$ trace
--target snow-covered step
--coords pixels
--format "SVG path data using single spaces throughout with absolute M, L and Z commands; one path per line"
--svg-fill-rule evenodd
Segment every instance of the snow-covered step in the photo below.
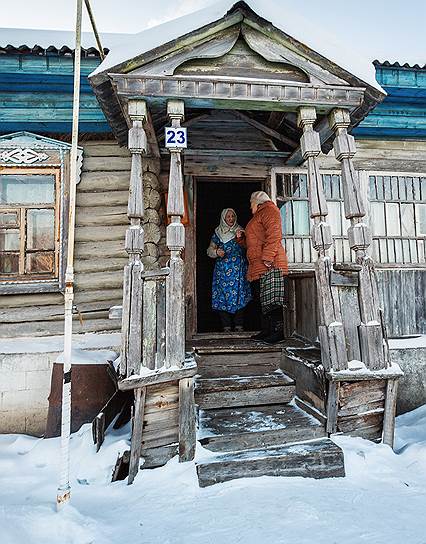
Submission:
M 197 463 L 197 471 L 200 487 L 205 487 L 237 478 L 266 476 L 297 476 L 315 478 L 345 477 L 343 452 L 336 444 L 329 439 L 321 439 L 314 441 L 289 445 L 234 452 L 209 456 Z
M 195 401 L 201 408 L 206 409 L 223 408 L 241 406 L 252 406 L 270 404 L 281 404 L 289 402 L 293 399 L 295 392 L 295 381 L 280 371 L 276 371 L 268 374 L 253 376 L 236 376 L 219 378 L 201 379 L 197 379 L 195 393 Z
M 202 446 L 212 451 L 229 451 L 244 450 L 309 440 L 325 436 L 324 426 L 314 418 L 296 406 L 285 404 L 279 405 L 266 405 L 262 406 L 200 410 L 199 417 L 198 440 Z

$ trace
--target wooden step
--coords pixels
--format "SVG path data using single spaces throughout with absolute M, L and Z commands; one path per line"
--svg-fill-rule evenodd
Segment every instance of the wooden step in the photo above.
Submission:
M 196 379 L 195 400 L 201 409 L 206 409 L 223 408 L 241 406 L 252 406 L 268 404 L 283 404 L 289 402 L 293 399 L 295 392 L 295 384 L 293 380 L 280 371 L 261 375 L 245 376 L 238 376 L 218 378 L 200 379 Z
M 314 441 L 290 445 L 265 448 L 224 454 L 208 457 L 204 460 L 197 461 L 197 471 L 200 487 L 206 487 L 218 483 L 245 477 L 274 476 L 296 476 L 314 478 L 345 477 L 343 452 L 336 444 L 329 439 L 321 439 Z
M 218 452 L 243 450 L 252 449 L 309 440 L 325 436 L 324 426 L 317 420 L 296 406 L 287 404 L 250 407 L 214 409 L 206 410 L 200 410 L 199 417 L 198 440 L 202 446 L 212 451 Z
M 212 354 L 208 354 L 197 356 L 198 373 L 201 378 L 218 378 L 250 376 L 257 376 L 275 372 L 280 366 L 281 353 L 275 353 L 261 352 L 263 353 Z
M 199 354 L 229 353 L 233 354 L 238 353 L 250 353 L 275 352 L 280 353 L 285 347 L 303 347 L 304 343 L 300 340 L 296 338 L 289 338 L 280 343 L 273 345 L 267 345 L 249 338 L 233 336 L 232 338 L 195 338 L 187 342 L 187 349 L 193 350 Z

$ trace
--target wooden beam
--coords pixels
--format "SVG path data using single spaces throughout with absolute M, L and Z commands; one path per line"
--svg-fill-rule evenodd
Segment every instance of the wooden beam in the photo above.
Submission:
M 186 127 L 193 125 L 193 124 L 202 120 L 210 117 L 210 113 L 204 113 L 206 114 L 196 115 L 194 116 L 181 123 L 181 126 Z M 158 137 L 158 141 L 161 142 L 165 139 L 165 127 L 168 126 L 168 122 L 161 127 L 159 136 Z
M 340 382 L 330 382 L 329 387 L 327 401 L 327 420 L 326 427 L 327 433 L 332 434 L 337 433 L 337 420 L 339 401 L 339 394 Z
M 383 434 L 382 439 L 383 443 L 388 445 L 393 449 L 394 441 L 395 417 L 397 397 L 398 379 L 389 379 L 387 383 L 383 424 Z
M 132 484 L 139 469 L 141 447 L 142 443 L 142 437 L 144 414 L 146 394 L 146 386 L 135 390 L 135 404 L 132 429 L 130 457 L 129 468 L 128 485 Z
M 239 111 L 233 110 L 232 109 L 231 113 L 235 116 L 241 119 L 249 124 L 254 127 L 273 138 L 289 146 L 293 149 L 298 148 L 298 143 L 291 139 L 285 136 L 273 129 Z
M 197 367 L 194 361 L 194 364 L 186 365 L 182 368 L 169 370 L 162 370 L 154 371 L 151 373 L 140 376 L 136 374 L 118 382 L 118 388 L 123 391 L 139 388 L 145 386 L 174 381 L 194 376 L 197 372 Z
M 194 459 L 196 446 L 196 420 L 194 394 L 194 378 L 184 378 L 179 381 L 179 462 L 186 462 Z
M 279 129 L 284 120 L 285 113 L 284 112 L 276 111 L 272 111 L 269 116 L 268 120 L 268 124 L 272 129 L 277 130 Z
M 158 158 L 160 157 L 160 152 L 155 130 L 151 113 L 148 108 L 145 122 L 144 127 L 146 133 L 149 146 L 150 153 L 153 157 Z

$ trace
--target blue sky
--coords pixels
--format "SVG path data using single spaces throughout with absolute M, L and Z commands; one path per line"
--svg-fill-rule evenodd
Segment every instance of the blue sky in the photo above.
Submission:
M 348 45 L 353 44 L 356 49 L 371 59 L 385 60 L 426 64 L 426 0 L 359 0 L 348 2 L 341 0 L 294 0 L 292 8 L 303 16 L 312 20 L 320 27 Z M 113 32 L 132 33 L 212 4 L 214 0 L 91 0 L 100 32 Z M 4 27 L 37 28 L 72 30 L 74 25 L 75 0 L 30 0 L 20 0 L 18 9 L 3 10 L 0 24 Z M 269 0 L 273 3 L 281 4 L 281 0 Z M 89 23 L 85 20 L 85 29 L 89 31 Z

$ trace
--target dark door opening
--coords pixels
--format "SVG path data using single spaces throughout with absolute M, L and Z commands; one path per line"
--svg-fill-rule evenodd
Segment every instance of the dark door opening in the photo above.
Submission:
M 251 193 L 262 188 L 262 181 L 225 181 L 206 179 L 197 179 L 196 184 L 196 286 L 197 308 L 197 332 L 216 332 L 221 331 L 219 315 L 211 307 L 211 296 L 212 278 L 215 261 L 207 256 L 206 252 L 215 228 L 217 227 L 222 209 L 230 207 L 236 210 L 238 222 L 244 229 L 252 215 L 249 202 Z M 244 323 L 244 329 L 249 331 L 258 330 L 260 326 L 260 308 L 256 302 L 252 302 L 245 308 Z

